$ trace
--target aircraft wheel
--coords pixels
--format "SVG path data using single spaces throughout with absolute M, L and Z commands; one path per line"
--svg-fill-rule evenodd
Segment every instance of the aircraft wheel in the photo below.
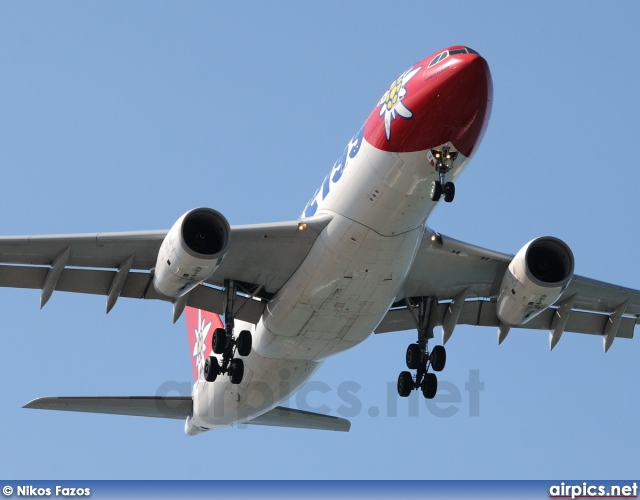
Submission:
M 438 384 L 436 375 L 432 373 L 427 373 L 422 383 L 422 390 L 424 398 L 429 399 L 433 399 L 437 392 L 437 386 Z
M 244 373 L 244 363 L 242 359 L 238 358 L 234 358 L 230 363 L 229 370 L 232 384 L 240 384 L 242 381 Z
M 453 182 L 446 182 L 444 186 L 444 196 L 445 202 L 452 202 L 455 196 L 455 186 Z
M 214 332 L 212 339 L 212 349 L 215 354 L 223 354 L 226 347 L 227 337 L 226 330 L 222 328 L 216 328 Z
M 443 345 L 438 345 L 433 348 L 430 354 L 430 358 L 431 366 L 434 371 L 439 372 L 443 370 L 445 366 L 446 362 L 446 351 Z
M 413 379 L 411 373 L 407 371 L 404 371 L 399 374 L 397 385 L 398 394 L 402 397 L 408 397 L 413 389 L 414 385 Z
M 251 332 L 247 330 L 242 330 L 238 336 L 236 341 L 237 351 L 240 356 L 245 357 L 249 355 L 251 351 L 252 345 L 252 336 Z
M 421 357 L 421 353 L 419 345 L 414 343 L 409 345 L 406 352 L 406 364 L 408 368 L 412 370 L 417 369 L 420 363 Z
M 220 367 L 217 358 L 213 356 L 209 356 L 205 362 L 204 369 L 204 377 L 207 382 L 214 382 L 216 379 L 220 371 Z
M 436 202 L 440 200 L 442 193 L 442 188 L 443 190 L 442 184 L 438 181 L 432 181 L 431 186 L 430 197 L 432 201 Z

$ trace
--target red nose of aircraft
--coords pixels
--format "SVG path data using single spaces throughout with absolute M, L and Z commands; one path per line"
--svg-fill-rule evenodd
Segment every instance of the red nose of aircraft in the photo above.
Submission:
M 427 150 L 449 142 L 463 155 L 470 157 L 481 139 L 490 116 L 492 100 L 492 79 L 487 63 L 477 52 L 462 46 L 453 46 L 436 53 L 417 63 L 395 80 L 379 101 L 365 124 L 364 138 L 372 145 L 379 149 L 392 152 L 409 152 Z

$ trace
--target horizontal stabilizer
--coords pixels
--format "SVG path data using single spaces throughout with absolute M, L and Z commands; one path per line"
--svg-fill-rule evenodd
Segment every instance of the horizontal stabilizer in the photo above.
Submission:
M 268 412 L 245 423 L 247 424 L 271 426 L 285 427 L 348 432 L 351 425 L 350 421 L 342 418 L 310 412 L 282 407 L 276 407 Z
M 52 397 L 38 398 L 26 404 L 24 408 L 82 412 L 137 416 L 162 418 L 185 419 L 192 413 L 192 397 L 155 397 L 131 396 L 129 397 Z
M 129 397 L 53 397 L 37 398 L 26 404 L 23 408 L 96 413 L 176 419 L 185 419 L 192 413 L 192 397 L 159 397 L 131 396 Z M 277 407 L 268 412 L 247 422 L 246 424 L 347 432 L 350 428 L 350 422 L 346 419 L 310 412 L 282 407 Z

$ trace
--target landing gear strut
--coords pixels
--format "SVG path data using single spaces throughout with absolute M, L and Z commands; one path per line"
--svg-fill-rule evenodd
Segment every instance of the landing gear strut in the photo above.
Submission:
M 437 309 L 438 303 L 436 299 L 431 297 L 420 297 L 417 319 L 414 314 L 413 307 L 409 300 L 405 299 L 408 309 L 414 320 L 418 331 L 418 342 L 408 346 L 406 353 L 406 364 L 409 370 L 416 370 L 415 380 L 410 371 L 402 371 L 398 378 L 397 386 L 398 394 L 402 397 L 408 397 L 412 390 L 421 390 L 425 398 L 430 399 L 434 398 L 437 392 L 437 378 L 435 374 L 429 372 L 429 367 L 435 372 L 443 371 L 446 363 L 446 352 L 444 347 L 439 345 L 434 347 L 430 353 L 428 349 L 428 340 L 433 337 L 434 313 Z
M 252 346 L 252 336 L 250 331 L 242 330 L 235 339 L 233 335 L 234 323 L 234 306 L 236 295 L 236 283 L 232 280 L 225 280 L 226 301 L 225 312 L 225 328 L 216 328 L 211 339 L 213 353 L 223 355 L 221 364 L 216 356 L 210 356 L 205 362 L 204 373 L 205 381 L 214 382 L 219 374 L 228 374 L 232 384 L 241 384 L 244 373 L 244 363 L 242 359 L 233 357 L 235 353 L 242 357 L 246 357 L 250 354 Z
M 430 152 L 435 162 L 434 168 L 436 169 L 439 175 L 439 181 L 433 181 L 431 185 L 430 197 L 433 202 L 438 202 L 444 193 L 445 202 L 452 202 L 455 196 L 455 186 L 453 182 L 445 182 L 445 175 L 453 166 L 453 164 L 458 154 L 457 152 L 451 152 L 449 146 L 445 146 L 440 150 L 431 150 Z

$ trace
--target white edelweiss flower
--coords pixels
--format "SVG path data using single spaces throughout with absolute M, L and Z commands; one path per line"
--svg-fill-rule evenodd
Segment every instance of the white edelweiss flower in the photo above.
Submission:
M 385 93 L 377 104 L 380 108 L 379 116 L 384 117 L 385 131 L 388 142 L 391 136 L 391 129 L 392 121 L 396 120 L 398 115 L 405 119 L 410 119 L 413 115 L 410 109 L 405 106 L 402 101 L 406 94 L 405 84 L 423 67 L 421 66 L 414 69 L 410 68 L 391 84 L 390 88 Z
M 204 356 L 206 348 L 206 342 L 212 323 L 210 320 L 205 326 L 201 311 L 199 311 L 198 322 L 198 326 L 195 330 L 195 334 L 196 340 L 194 346 L 193 357 L 196 357 L 196 365 L 199 371 L 204 367 Z

